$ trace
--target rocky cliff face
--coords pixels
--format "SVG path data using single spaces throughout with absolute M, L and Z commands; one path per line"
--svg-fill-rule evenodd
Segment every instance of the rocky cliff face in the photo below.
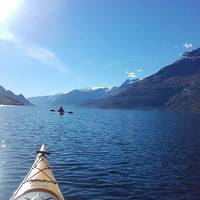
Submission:
M 0 87 L 0 105 L 32 105 L 22 94 L 18 95 L 16 95 L 12 92 L 9 90 L 4 90 L 6 89 L 1 86 Z
M 193 51 L 185 53 L 182 58 L 171 64 L 163 68 L 156 73 L 140 81 L 135 82 L 128 87 L 117 94 L 116 95 L 112 95 L 95 100 L 88 101 L 84 105 L 95 107 L 110 108 L 116 108 L 139 109 L 151 110 L 153 109 L 160 110 L 183 111 L 200 111 L 200 48 Z

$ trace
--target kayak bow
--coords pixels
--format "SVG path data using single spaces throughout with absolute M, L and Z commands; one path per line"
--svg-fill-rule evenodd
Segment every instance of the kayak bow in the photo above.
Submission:
M 37 152 L 38 154 L 34 163 L 31 168 L 29 172 L 24 179 L 13 195 L 10 200 L 64 200 L 64 199 L 58 186 L 48 162 L 47 156 L 48 152 L 47 153 L 45 145 L 42 145 L 39 151 Z

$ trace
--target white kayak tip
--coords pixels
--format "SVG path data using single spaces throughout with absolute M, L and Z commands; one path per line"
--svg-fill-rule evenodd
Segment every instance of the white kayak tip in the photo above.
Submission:
M 44 144 L 42 144 L 39 151 L 37 151 L 37 154 L 43 154 L 41 155 L 49 154 L 51 153 L 48 153 L 46 149 L 46 145 Z
M 41 151 L 42 151 L 46 152 L 46 145 L 44 144 L 42 144 L 40 150 Z

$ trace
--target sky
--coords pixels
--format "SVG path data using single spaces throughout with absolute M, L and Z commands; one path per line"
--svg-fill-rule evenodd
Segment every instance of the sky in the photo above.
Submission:
M 156 72 L 161 68 L 173 62 L 180 57 L 182 53 L 200 47 L 200 28 L 199 24 L 200 14 L 200 0 L 175 0 L 171 1 L 161 0 L 54 0 L 0 0 L 0 84 L 6 88 L 11 90 L 17 94 L 22 93 L 27 97 L 53 94 L 64 93 L 76 88 L 97 87 L 118 86 L 128 78 L 144 78 Z

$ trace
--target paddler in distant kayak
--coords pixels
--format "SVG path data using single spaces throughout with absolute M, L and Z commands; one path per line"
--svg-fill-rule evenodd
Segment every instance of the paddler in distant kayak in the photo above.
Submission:
M 58 109 L 59 114 L 60 113 L 64 113 L 65 112 L 62 106 Z

